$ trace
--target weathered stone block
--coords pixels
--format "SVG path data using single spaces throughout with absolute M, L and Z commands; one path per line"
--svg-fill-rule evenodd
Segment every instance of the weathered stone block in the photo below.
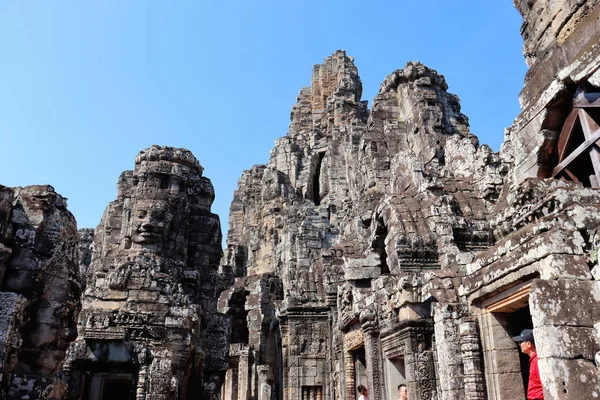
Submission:
M 539 261 L 540 279 L 551 280 L 561 278 L 590 280 L 591 276 L 586 257 L 578 255 L 554 254 Z
M 596 366 L 592 362 L 580 359 L 540 358 L 539 363 L 540 375 L 544 389 L 544 398 L 551 400 L 572 400 L 575 396 L 579 399 L 594 399 L 600 397 L 600 375 Z
M 555 281 L 537 280 L 532 284 L 529 301 L 534 327 L 539 327 L 545 325 L 565 325 L 587 327 L 593 327 L 594 322 L 600 320 L 600 292 L 595 281 L 585 281 L 560 279 Z
M 595 339 L 595 330 L 591 328 L 567 326 L 560 326 L 547 325 L 536 327 L 534 331 L 537 351 L 540 358 L 548 358 L 552 357 L 559 358 L 584 358 L 589 360 L 593 360 L 596 353 L 600 348 Z
M 26 304 L 26 298 L 15 293 L 5 292 L 0 292 L 0 370 L 7 361 L 7 356 L 14 351 L 16 355 L 21 345 L 21 340 L 19 330 L 23 322 L 23 316 Z
M 525 394 L 522 376 L 519 370 L 519 372 L 496 374 L 486 374 L 486 385 L 489 399 L 497 400 L 512 399 L 521 399 L 525 398 Z

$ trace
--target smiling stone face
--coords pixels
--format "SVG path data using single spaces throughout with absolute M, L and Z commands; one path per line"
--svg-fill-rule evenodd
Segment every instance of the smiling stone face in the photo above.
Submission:
M 171 228 L 171 223 L 174 215 L 169 210 L 169 204 L 165 201 L 159 200 L 155 201 L 151 200 L 138 200 L 135 208 L 134 214 L 132 219 L 134 234 L 131 241 L 143 245 L 151 245 L 165 242 L 167 239 L 167 234 Z
M 191 362 L 189 358 L 200 341 L 201 322 L 211 320 L 206 314 L 216 310 L 216 285 L 219 260 L 222 255 L 219 217 L 209 211 L 215 196 L 210 179 L 202 176 L 203 169 L 189 150 L 167 147 L 153 146 L 137 154 L 134 170 L 122 173 L 119 179 L 117 198 L 109 204 L 95 232 L 82 311 L 79 321 L 79 337 L 69 352 L 68 360 L 77 370 L 79 360 L 85 359 L 89 343 L 100 346 L 126 339 L 132 346 L 133 352 L 123 356 L 129 360 L 139 356 L 136 349 L 148 349 L 154 357 L 145 361 L 149 364 L 148 391 L 157 394 L 167 389 L 160 382 L 169 382 L 169 389 L 182 390 Z M 113 352 L 106 352 L 106 362 L 115 361 Z

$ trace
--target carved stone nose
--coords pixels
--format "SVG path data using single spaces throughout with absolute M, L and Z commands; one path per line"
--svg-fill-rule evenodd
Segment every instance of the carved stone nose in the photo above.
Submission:
M 157 227 L 153 224 L 148 222 L 143 222 L 140 227 L 142 231 L 153 232 L 155 231 Z

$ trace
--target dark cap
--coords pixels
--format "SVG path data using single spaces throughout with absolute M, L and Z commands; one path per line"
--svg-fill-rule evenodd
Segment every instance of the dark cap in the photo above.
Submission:
M 525 342 L 530 341 L 528 342 L 533 342 L 534 340 L 533 330 L 529 329 L 524 329 L 519 336 L 512 337 L 512 339 L 516 342 Z

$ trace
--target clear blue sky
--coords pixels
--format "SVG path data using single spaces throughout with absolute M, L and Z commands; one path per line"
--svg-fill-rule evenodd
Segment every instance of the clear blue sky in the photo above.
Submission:
M 250 1 L 143 1 L 139 0 L 51 1 L 0 0 L 0 184 L 11 186 L 50 183 L 67 198 L 80 227 L 96 227 L 107 203 L 116 197 L 116 181 L 122 170 L 132 169 L 135 154 L 154 143 L 191 149 L 215 186 L 217 198 L 213 206 L 226 232 L 229 204 L 242 171 L 267 160 L 275 139 L 286 134 L 290 110 L 300 89 L 310 83 L 311 67 L 339 48 L 354 56 L 364 85 L 363 99 L 371 102 L 385 76 L 411 60 L 419 60 L 445 75 L 452 92 L 460 96 L 464 113 L 470 118 L 472 133 L 498 151 L 505 130 L 519 113 L 518 97 L 526 70 L 521 52 L 522 42 L 519 33 L 521 18 L 509 0 L 300 1 Z

